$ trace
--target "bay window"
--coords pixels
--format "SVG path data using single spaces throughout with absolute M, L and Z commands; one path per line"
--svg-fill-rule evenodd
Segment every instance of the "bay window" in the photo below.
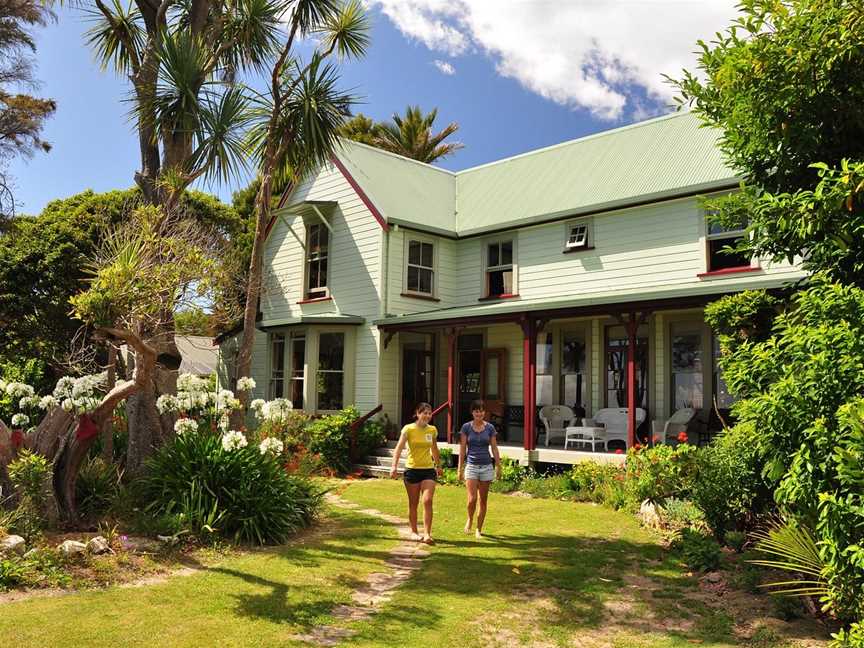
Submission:
M 317 410 L 341 410 L 344 406 L 344 372 L 345 350 L 345 333 L 320 333 L 318 343 L 318 363 L 316 375 Z

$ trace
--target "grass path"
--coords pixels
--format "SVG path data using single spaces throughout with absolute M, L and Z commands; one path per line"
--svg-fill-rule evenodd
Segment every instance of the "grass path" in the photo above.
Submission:
M 392 552 L 401 542 L 392 523 L 355 510 L 333 509 L 319 527 L 286 546 L 228 557 L 191 575 L 140 588 L 120 588 L 0 604 L 0 644 L 23 648 L 136 646 L 300 646 L 299 636 L 313 637 L 317 627 L 344 628 L 339 646 L 422 646 L 470 648 L 476 646 L 549 646 L 663 648 L 691 646 L 772 648 L 825 645 L 818 627 L 783 622 L 764 615 L 765 599 L 726 593 L 722 599 L 705 592 L 632 516 L 591 505 L 492 494 L 485 542 L 462 534 L 464 490 L 443 486 L 436 495 L 435 535 L 438 542 L 420 566 L 376 604 L 376 615 L 340 615 L 376 577 L 391 568 Z M 339 485 L 340 497 L 362 507 L 401 517 L 405 515 L 404 488 L 397 482 L 374 480 Z

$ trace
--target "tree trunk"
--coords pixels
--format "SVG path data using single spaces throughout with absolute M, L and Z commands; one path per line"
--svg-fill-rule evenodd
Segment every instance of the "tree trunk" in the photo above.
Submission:
M 102 457 L 106 464 L 113 464 L 113 416 L 108 418 L 102 427 Z M 108 362 L 106 387 L 108 391 L 112 390 L 116 384 L 117 354 L 117 349 L 114 344 L 108 343 Z
M 272 184 L 272 153 L 267 157 L 271 164 L 261 179 L 261 184 L 256 200 L 256 222 L 252 253 L 250 262 L 244 311 L 243 334 L 237 356 L 236 377 L 247 377 L 250 373 L 255 334 L 255 326 L 261 289 L 263 257 L 266 229 L 270 216 Z M 249 404 L 249 392 L 241 392 L 239 397 L 243 407 L 231 417 L 235 426 Z

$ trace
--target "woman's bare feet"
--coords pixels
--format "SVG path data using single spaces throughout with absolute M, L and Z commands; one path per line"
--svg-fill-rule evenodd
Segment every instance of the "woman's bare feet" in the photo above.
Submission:
M 472 523 L 469 519 L 469 521 L 467 521 L 464 527 L 464 531 L 466 534 L 470 534 L 472 529 Z
M 412 531 L 410 538 L 411 541 L 419 542 L 423 540 L 423 536 L 417 532 L 416 531 Z
M 479 529 L 478 528 L 475 532 L 475 538 L 478 539 L 483 539 L 484 536 L 483 535 L 481 530 Z
M 421 542 L 428 545 L 433 545 L 435 544 L 435 540 L 433 539 L 431 535 L 424 535 L 422 538 Z

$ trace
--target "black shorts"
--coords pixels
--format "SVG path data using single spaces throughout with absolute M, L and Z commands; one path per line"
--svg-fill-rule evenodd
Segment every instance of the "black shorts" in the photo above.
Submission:
M 424 469 L 412 468 L 406 468 L 403 478 L 406 483 L 415 484 L 428 480 L 436 480 L 437 476 L 437 471 L 433 468 Z

